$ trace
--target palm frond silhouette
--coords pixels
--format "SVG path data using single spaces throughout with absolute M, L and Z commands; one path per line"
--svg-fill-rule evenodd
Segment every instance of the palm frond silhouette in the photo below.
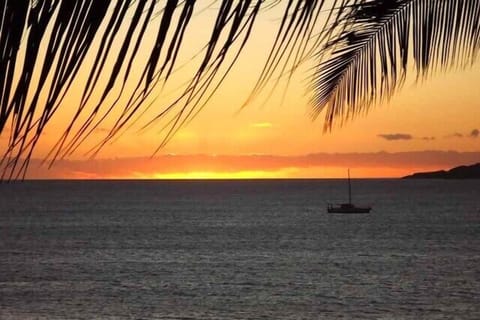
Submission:
M 326 108 L 324 128 L 329 131 L 336 120 L 342 122 L 366 110 L 380 99 L 389 99 L 392 95 L 404 82 L 411 60 L 419 78 L 424 78 L 434 71 L 447 69 L 455 66 L 466 67 L 473 64 L 477 57 L 480 47 L 480 2 L 473 0 L 396 0 L 380 1 L 371 0 L 367 1 L 352 1 L 342 16 L 336 31 L 331 32 L 335 35 L 321 50 L 332 52 L 332 57 L 325 62 L 321 62 L 314 76 L 312 87 L 314 94 L 312 101 L 314 117 Z
M 408 68 L 411 53 L 419 76 L 426 76 L 432 71 L 454 65 L 467 66 L 476 59 L 480 45 L 479 30 L 480 5 L 477 0 L 336 0 L 326 3 L 322 0 L 212 0 L 207 7 L 194 0 L 125 0 L 121 1 L 73 0 L 5 0 L 0 6 L 0 75 L 0 134 L 7 132 L 9 141 L 1 163 L 2 179 L 16 179 L 24 176 L 34 150 L 46 127 L 58 111 L 67 108 L 73 111 L 65 130 L 47 158 L 51 161 L 71 155 L 111 116 L 115 119 L 107 134 L 92 150 L 93 156 L 107 142 L 119 136 L 150 107 L 153 94 L 173 77 L 193 17 L 206 11 L 216 13 L 205 46 L 196 56 L 200 62 L 177 98 L 157 112 L 156 117 L 147 122 L 147 127 L 160 118 L 167 122 L 161 146 L 168 142 L 180 127 L 197 114 L 220 86 L 242 53 L 262 13 L 279 5 L 283 13 L 271 49 L 248 102 L 256 96 L 277 73 L 294 69 L 306 60 L 313 59 L 319 65 L 312 79 L 312 101 L 314 117 L 326 108 L 325 128 L 330 129 L 336 119 L 343 121 L 367 109 L 379 99 L 389 98 L 402 83 Z M 81 93 L 75 105 L 66 105 L 65 100 L 75 91 Z M 80 84 L 74 82 L 82 72 L 87 74 L 85 81 Z

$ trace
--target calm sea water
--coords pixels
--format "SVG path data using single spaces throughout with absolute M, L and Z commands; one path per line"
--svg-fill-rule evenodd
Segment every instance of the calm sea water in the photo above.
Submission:
M 0 319 L 381 319 L 480 319 L 480 181 L 396 180 L 353 180 L 354 202 L 373 204 L 375 210 L 369 215 L 331 215 L 325 213 L 326 201 L 345 200 L 347 182 L 340 180 L 256 181 L 174 182 L 137 181 L 29 182 L 0 185 Z

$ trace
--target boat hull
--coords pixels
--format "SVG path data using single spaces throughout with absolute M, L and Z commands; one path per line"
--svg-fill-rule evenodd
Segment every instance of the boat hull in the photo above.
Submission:
M 328 213 L 352 214 L 361 214 L 370 213 L 371 209 L 371 207 L 367 206 L 358 207 L 353 204 L 349 203 L 345 203 L 338 206 L 337 206 L 330 204 L 328 205 L 327 210 Z
M 351 208 L 347 209 L 343 208 L 327 208 L 327 212 L 329 213 L 346 214 L 363 214 L 370 213 L 371 209 L 372 208 Z

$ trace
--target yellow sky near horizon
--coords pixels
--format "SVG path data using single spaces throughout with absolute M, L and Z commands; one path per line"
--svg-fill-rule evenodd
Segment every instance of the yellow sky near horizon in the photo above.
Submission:
M 480 137 L 476 130 L 480 129 L 480 91 L 477 87 L 480 82 L 480 63 L 467 70 L 455 70 L 433 75 L 428 80 L 414 84 L 415 75 L 411 73 L 406 84 L 391 100 L 373 108 L 366 115 L 362 115 L 329 133 L 323 133 L 323 114 L 315 121 L 311 120 L 308 88 L 311 68 L 316 61 L 311 61 L 298 69 L 286 90 L 286 82 L 281 82 L 270 98 L 266 100 L 269 90 L 265 90 L 260 97 L 239 112 L 240 107 L 252 89 L 271 46 L 272 38 L 279 22 L 276 18 L 280 11 L 271 10 L 256 26 L 244 53 L 231 73 L 208 104 L 196 118 L 181 129 L 158 154 L 175 154 L 242 155 L 259 154 L 282 155 L 302 155 L 319 152 L 338 153 L 406 152 L 428 150 L 471 152 L 480 151 Z M 174 79 L 163 90 L 155 92 L 152 107 L 137 124 L 119 138 L 106 145 L 96 157 L 100 159 L 111 158 L 150 157 L 161 142 L 165 132 L 160 130 L 166 122 L 162 122 L 139 132 L 140 127 L 154 116 L 178 94 L 177 88 L 191 75 L 191 68 L 198 60 L 189 61 L 190 57 L 197 53 L 210 33 L 208 28 L 201 26 L 212 22 L 212 18 L 208 14 L 195 17 L 182 49 L 179 65 L 188 64 L 177 72 Z M 59 137 L 76 107 L 81 93 L 73 91 L 62 104 L 62 109 L 46 128 L 44 135 L 33 157 L 41 158 L 46 156 Z M 69 159 L 77 160 L 88 159 L 87 151 L 106 134 L 108 127 L 115 121 L 111 118 L 94 132 L 90 140 L 80 147 Z M 260 171 L 250 170 L 250 176 L 261 175 Z M 311 174 L 316 177 L 323 174 L 318 169 Z M 2 136 L 1 145 L 5 145 L 6 137 Z M 393 175 L 384 168 L 385 175 Z M 183 172 L 187 178 L 189 172 Z

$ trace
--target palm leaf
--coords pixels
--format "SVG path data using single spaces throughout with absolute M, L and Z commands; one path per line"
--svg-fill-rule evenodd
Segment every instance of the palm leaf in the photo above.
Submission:
M 412 60 L 417 73 L 417 78 L 426 77 L 434 71 L 445 70 L 453 66 L 464 67 L 471 64 L 476 60 L 480 47 L 480 2 L 476 0 L 424 0 L 356 1 L 352 0 L 338 25 L 334 26 L 330 31 L 336 38 L 331 39 L 321 51 L 322 55 L 331 52 L 331 58 L 320 64 L 314 75 L 312 89 L 315 93 L 312 99 L 314 118 L 325 109 L 325 130 L 330 130 L 337 119 L 341 123 L 368 109 L 380 100 L 387 99 L 402 85 Z
M 114 125 L 92 150 L 93 156 L 106 143 L 119 135 L 152 106 L 152 93 L 158 94 L 160 87 L 171 78 L 177 66 L 177 59 L 183 47 L 184 37 L 196 12 L 201 13 L 196 0 L 124 0 L 120 1 L 102 0 L 5 0 L 0 6 L 0 70 L 4 76 L 0 80 L 0 134 L 8 130 L 9 143 L 0 166 L 4 179 L 17 178 L 25 175 L 29 159 L 46 128 L 60 108 L 68 108 L 74 112 L 62 135 L 47 157 L 52 161 L 70 155 L 110 118 Z M 250 0 L 212 0 L 208 10 L 216 10 L 216 18 L 204 48 L 198 54 L 200 63 L 181 93 L 171 104 L 161 106 L 156 117 L 147 123 L 153 124 L 162 119 L 168 124 L 161 145 L 168 141 L 181 125 L 190 120 L 208 101 L 229 73 L 245 46 L 260 13 L 273 7 L 285 4 L 283 19 L 272 51 L 284 55 L 305 56 L 305 43 L 315 24 L 314 20 L 323 5 L 323 0 L 276 1 Z M 277 59 L 267 60 L 262 81 L 268 80 L 279 67 Z M 77 104 L 65 106 L 65 100 L 72 95 L 73 87 L 82 93 Z M 88 74 L 85 83 L 77 83 L 76 79 L 81 72 Z M 140 71 L 140 77 L 132 77 L 133 64 Z M 139 50 L 147 52 L 143 60 L 139 59 Z

